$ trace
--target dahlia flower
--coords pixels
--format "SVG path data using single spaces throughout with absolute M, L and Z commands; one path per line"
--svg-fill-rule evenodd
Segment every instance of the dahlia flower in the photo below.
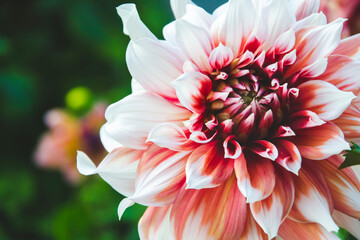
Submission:
M 78 169 L 83 174 L 88 175 L 97 173 L 116 190 L 127 197 L 119 205 L 118 212 L 120 217 L 124 210 L 136 202 L 148 207 L 139 223 L 140 239 L 273 239 L 338 239 L 334 233 L 342 226 L 360 238 L 360 183 L 353 167 L 337 170 L 343 160 L 342 153 L 349 148 L 349 140 L 359 142 L 360 136 L 359 80 L 360 68 L 360 34 L 341 40 L 341 34 L 344 18 L 328 23 L 325 15 L 319 11 L 319 0 L 286 1 L 282 0 L 230 0 L 210 14 L 191 2 L 184 0 L 172 0 L 171 4 L 176 20 L 164 27 L 163 34 L 166 40 L 159 40 L 142 24 L 134 4 L 125 4 L 116 8 L 124 24 L 124 33 L 130 36 L 126 57 L 128 68 L 132 76 L 133 93 L 108 107 L 105 116 L 108 122 L 100 129 L 102 142 L 109 153 L 98 167 L 82 152 L 78 152 Z
M 96 162 L 100 162 L 102 158 L 106 155 L 105 151 L 101 145 L 98 131 L 104 122 L 104 114 L 106 109 L 106 105 L 102 103 L 97 103 L 87 115 L 81 118 L 76 117 L 62 109 L 52 109 L 45 114 L 45 123 L 49 129 L 41 138 L 34 155 L 35 163 L 40 167 L 48 169 L 59 169 L 64 175 L 66 180 L 71 183 L 75 183 L 79 182 L 81 176 L 76 168 L 76 161 L 73 160 L 76 158 L 76 150 L 81 149 L 87 152 Z

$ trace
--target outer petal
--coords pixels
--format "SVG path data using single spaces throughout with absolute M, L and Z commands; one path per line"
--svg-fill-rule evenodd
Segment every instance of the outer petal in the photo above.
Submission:
M 272 192 L 274 188 L 275 184 L 275 178 L 274 167 L 271 161 L 263 158 L 250 152 L 245 152 L 247 153 L 241 154 L 239 158 L 235 160 L 234 167 L 235 173 L 237 178 L 237 182 L 239 189 L 243 195 L 247 198 L 247 202 L 251 203 L 262 200 L 268 197 Z
M 145 149 L 146 145 L 145 142 L 151 129 L 157 125 L 164 122 L 172 122 L 179 123 L 185 120 L 189 119 L 191 113 L 186 109 L 173 105 L 161 97 L 145 92 L 144 93 L 132 94 L 121 100 L 120 101 L 109 106 L 105 114 L 105 116 L 108 122 L 104 126 L 106 131 L 113 139 L 127 147 L 138 149 Z
M 294 184 L 296 187 L 294 204 L 289 216 L 293 220 L 306 223 L 311 222 L 319 223 L 320 224 L 329 231 L 337 231 L 338 229 L 331 216 L 333 205 L 330 193 L 324 177 L 320 171 L 308 160 L 303 162 L 303 166 L 299 173 L 299 176 L 294 177 Z
M 318 162 L 323 173 L 326 181 L 329 187 L 334 203 L 334 207 L 338 210 L 357 219 L 360 219 L 360 183 L 356 176 L 354 172 L 351 168 L 346 168 L 341 170 L 337 170 L 343 161 L 343 157 L 336 155 L 326 160 Z
M 360 39 L 360 34 L 357 34 L 350 37 L 346 38 L 342 40 L 341 41 L 338 46 L 334 51 L 333 54 L 338 54 L 347 56 L 353 59 L 360 60 L 360 43 L 359 45 Z
M 215 41 L 215 45 L 218 46 L 220 42 L 233 50 L 234 57 L 238 57 L 243 49 L 244 45 L 252 30 L 255 23 L 256 15 L 257 15 L 254 7 L 252 1 L 244 0 L 229 0 L 229 6 L 223 9 L 227 11 L 221 14 L 215 21 L 211 29 L 213 37 Z
M 320 0 L 297 0 L 293 1 L 293 3 L 295 6 L 296 12 L 296 16 L 297 20 L 299 20 L 309 16 L 314 13 L 317 13 L 319 9 L 320 5 Z
M 100 130 L 100 136 L 101 142 L 106 150 L 109 152 L 113 151 L 115 149 L 124 146 L 121 144 L 112 137 L 106 130 L 104 126 L 102 126 Z
M 182 75 L 173 82 L 176 92 L 180 102 L 188 109 L 193 112 L 201 114 L 205 109 L 205 99 L 211 90 L 212 85 L 211 81 L 209 77 L 199 72 L 187 72 Z
M 125 196 L 129 196 L 133 194 L 135 185 L 136 171 L 141 157 L 144 151 L 133 150 L 128 148 L 122 147 L 114 150 L 105 157 L 97 168 L 90 159 L 83 152 L 78 152 L 77 161 L 77 167 L 80 173 L 87 175 L 94 174 L 98 174 L 110 185 L 117 191 Z
M 359 92 L 360 86 L 360 82 L 358 78 L 360 74 L 360 61 L 356 61 L 346 56 L 340 55 L 331 55 L 328 59 L 328 66 L 325 72 L 320 76 L 318 78 L 326 81 L 334 85 L 341 90 L 346 91 L 352 91 L 356 94 L 360 93 Z
M 358 144 L 359 142 L 360 144 L 360 109 L 352 105 L 341 115 L 341 116 L 333 121 L 332 122 L 338 126 L 342 131 L 344 134 L 345 138 L 349 141 L 353 141 Z
M 117 11 L 123 22 L 124 27 L 123 30 L 126 35 L 129 35 L 132 40 L 136 40 L 138 39 L 145 38 L 156 39 L 156 38 L 149 30 L 140 19 L 137 11 L 136 8 L 135 4 L 123 4 L 118 7 L 117 6 Z
M 212 188 L 217 186 L 225 182 L 231 175 L 233 171 L 234 159 L 224 159 L 224 154 L 222 145 L 219 142 L 215 141 L 207 144 L 202 145 L 193 151 L 190 156 L 186 165 L 186 177 L 187 189 L 193 189 Z
M 174 14 L 175 18 L 181 18 L 186 12 L 186 8 L 187 4 L 193 3 L 189 0 L 170 0 L 171 8 Z
M 190 152 L 176 152 L 163 148 L 158 147 L 154 144 L 145 151 L 141 159 L 137 172 L 135 191 L 134 195 L 130 197 L 130 199 L 141 204 L 149 206 L 164 206 L 173 203 L 178 193 L 185 182 L 185 166 L 189 153 Z
M 208 13 L 202 8 L 197 6 L 194 4 L 190 4 L 186 5 L 186 12 L 182 19 L 197 26 L 201 27 L 207 30 L 209 30 L 212 24 L 212 16 Z
M 140 220 L 138 225 L 139 235 L 141 240 L 170 240 L 175 239 L 171 230 L 170 218 L 171 206 L 164 207 L 148 207 L 144 214 Z
M 317 240 L 341 240 L 334 234 L 329 232 L 324 228 L 320 225 L 315 223 L 304 223 L 306 224 L 296 222 L 289 219 L 288 219 L 284 221 L 279 230 L 279 235 L 285 240 L 302 240 L 306 239 Z
M 131 41 L 126 52 L 126 61 L 131 75 L 147 90 L 174 101 L 178 101 L 172 84 L 170 83 L 182 74 L 182 67 L 185 60 L 184 56 L 179 51 L 179 50 L 171 46 L 165 42 L 144 38 L 136 41 Z
M 340 116 L 348 107 L 355 96 L 352 92 L 347 92 L 341 91 L 333 85 L 327 82 L 318 80 L 312 80 L 314 81 L 309 81 L 302 84 L 298 87 L 300 92 L 299 96 L 294 104 L 294 111 L 301 110 L 309 110 L 314 112 L 322 119 L 326 121 L 334 120 Z
M 320 126 L 310 128 L 295 130 L 296 136 L 287 138 L 292 141 L 296 145 L 302 156 L 314 160 L 319 160 L 327 158 L 335 154 L 339 154 L 344 150 L 350 149 L 349 143 L 344 140 L 344 136 L 341 130 L 335 125 L 330 123 L 327 123 Z
M 268 240 L 268 236 L 266 234 L 262 229 L 256 222 L 254 219 L 253 215 L 250 213 L 250 209 L 248 207 L 247 212 L 248 210 L 248 214 L 246 214 L 246 223 L 242 234 L 240 240 L 250 240 L 254 239 L 259 240 Z
M 246 214 L 246 206 L 245 199 L 237 189 L 235 177 L 231 177 L 228 181 L 218 187 L 210 189 L 194 190 L 187 190 L 183 189 L 179 194 L 172 208 L 171 218 L 175 231 L 175 235 L 176 239 L 189 239 L 206 240 L 210 239 L 225 240 L 235 240 L 240 238 L 245 224 Z
M 210 73 L 213 71 L 209 63 L 209 56 L 214 46 L 212 39 L 207 31 L 203 28 L 192 24 L 184 20 L 178 20 L 175 22 L 176 30 L 176 37 L 178 44 L 184 51 L 190 60 L 198 66 L 202 71 L 206 71 Z
M 276 182 L 274 190 L 270 196 L 264 200 L 260 201 L 250 204 L 252 214 L 257 222 L 268 235 L 270 239 L 276 237 L 279 228 L 281 224 L 287 216 L 290 211 L 294 201 L 295 194 L 295 190 L 292 178 L 289 173 L 282 169 L 278 169 L 277 173 Z
M 335 210 L 332 215 L 334 219 L 335 222 L 341 227 L 345 229 L 358 239 L 360 239 L 360 221 L 356 218 L 351 217 L 339 211 Z

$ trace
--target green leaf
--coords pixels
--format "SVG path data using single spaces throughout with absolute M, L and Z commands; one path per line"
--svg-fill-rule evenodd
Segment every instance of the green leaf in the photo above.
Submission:
M 341 169 L 352 166 L 356 165 L 360 165 L 360 146 L 354 143 L 355 142 L 350 142 L 352 143 L 351 150 L 347 150 L 345 155 L 345 159 L 343 163 L 340 165 L 339 169 Z

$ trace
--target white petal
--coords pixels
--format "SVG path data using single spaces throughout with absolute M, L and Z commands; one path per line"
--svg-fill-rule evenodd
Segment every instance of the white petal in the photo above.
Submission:
M 294 30 L 298 30 L 306 27 L 317 26 L 326 25 L 327 23 L 327 19 L 324 13 L 320 12 L 320 13 L 313 14 L 299 21 L 298 21 L 292 26 Z
M 212 24 L 212 16 L 203 9 L 193 4 L 188 4 L 186 7 L 186 13 L 181 19 L 188 21 L 190 23 L 205 29 L 208 30 L 209 30 Z
M 131 200 L 127 198 L 124 198 L 120 203 L 118 207 L 118 217 L 120 221 L 121 219 L 121 218 L 125 210 L 131 206 L 134 205 L 135 202 L 134 202 Z
M 105 116 L 108 122 L 103 126 L 111 136 L 115 140 L 125 146 L 137 149 L 145 149 L 146 145 L 145 142 L 151 129 L 157 125 L 164 122 L 181 122 L 189 119 L 191 113 L 187 109 L 175 106 L 161 97 L 145 92 L 144 93 L 132 94 L 121 100 L 120 101 L 109 106 L 105 114 Z
M 360 221 L 357 219 L 349 216 L 339 211 L 335 210 L 334 211 L 332 215 L 334 219 L 335 222 L 341 227 L 345 229 L 358 239 L 360 239 Z
M 175 18 L 181 18 L 186 12 L 186 8 L 187 4 L 192 3 L 190 0 L 170 0 L 171 8 L 174 14 Z
M 317 13 L 319 9 L 320 5 L 320 0 L 292 0 L 290 1 L 294 4 L 293 8 L 295 9 L 296 16 L 298 21 L 299 20 L 309 16 L 314 13 Z
M 136 79 L 132 79 L 131 81 L 131 85 L 132 93 L 138 92 L 142 92 L 146 91 L 143 87 Z
M 175 91 L 171 84 L 172 81 L 182 74 L 182 67 L 185 59 L 181 52 L 166 42 L 144 38 L 137 41 L 131 41 L 126 52 L 126 61 L 131 75 L 147 90 L 158 94 L 172 100 L 176 99 Z
M 84 175 L 91 175 L 96 173 L 96 167 L 94 163 L 92 161 L 85 153 L 81 151 L 77 151 L 77 168 L 80 173 Z
M 124 146 L 117 141 L 109 134 L 104 126 L 102 126 L 100 130 L 100 138 L 102 143 L 104 147 L 107 151 L 108 152 L 110 152 L 119 147 L 120 147 Z
M 205 71 L 212 72 L 212 69 L 209 63 L 209 56 L 212 50 L 214 45 L 212 39 L 209 34 L 206 30 L 202 28 L 192 24 L 184 20 L 177 20 L 175 24 L 176 24 L 176 38 L 180 47 L 182 48 L 190 60 L 198 66 L 201 70 Z
M 123 22 L 124 27 L 123 30 L 126 35 L 129 35 L 132 40 L 136 40 L 142 38 L 147 38 L 156 39 L 156 38 L 149 30 L 140 19 L 136 8 L 135 4 L 123 4 L 117 7 L 117 11 Z

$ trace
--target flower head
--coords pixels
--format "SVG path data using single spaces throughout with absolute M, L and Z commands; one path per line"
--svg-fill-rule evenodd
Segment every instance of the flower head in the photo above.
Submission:
M 110 153 L 97 168 L 82 152 L 78 156 L 78 169 L 84 174 L 98 173 L 119 192 L 128 197 L 119 206 L 119 215 L 134 202 L 149 206 L 139 224 L 139 234 L 142 239 L 270 239 L 279 235 L 284 239 L 332 239 L 339 225 L 352 229 L 360 215 L 360 183 L 352 168 L 337 170 L 343 159 L 340 154 L 349 147 L 348 140 L 360 138 L 359 124 L 360 118 L 356 96 L 359 92 L 359 34 L 345 40 L 340 39 L 344 18 L 328 23 L 323 13 L 318 13 L 319 0 L 286 1 L 276 0 L 231 0 L 210 14 L 189 1 L 173 0 L 172 5 L 176 20 L 164 27 L 164 40 L 158 40 L 142 23 L 133 4 L 123 4 L 117 10 L 124 23 L 124 31 L 131 38 L 126 55 L 128 67 L 133 79 L 133 94 L 108 107 L 105 115 L 108 122 L 102 127 L 102 142 Z

